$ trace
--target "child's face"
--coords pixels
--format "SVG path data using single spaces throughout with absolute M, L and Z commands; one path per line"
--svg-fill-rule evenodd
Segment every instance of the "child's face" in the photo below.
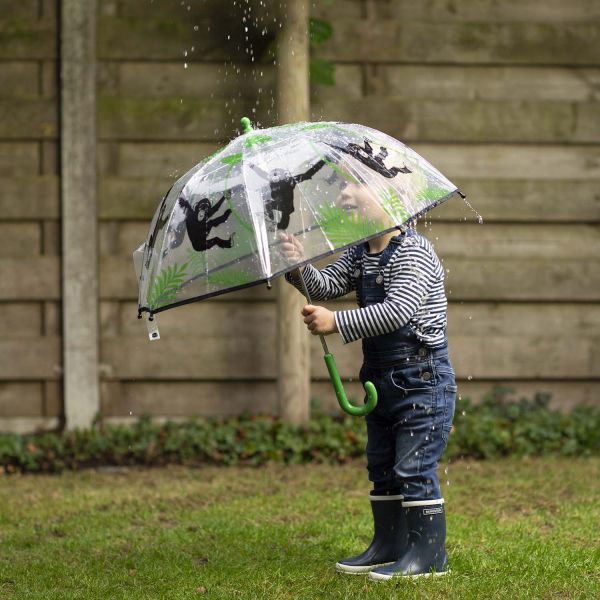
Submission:
M 356 183 L 345 184 L 336 200 L 336 206 L 345 211 L 356 219 L 367 219 L 381 224 L 385 227 L 394 226 L 390 218 L 377 201 L 375 195 L 367 185 Z

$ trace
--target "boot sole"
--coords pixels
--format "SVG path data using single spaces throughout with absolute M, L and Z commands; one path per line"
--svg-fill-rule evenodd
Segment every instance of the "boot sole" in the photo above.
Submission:
M 374 569 L 381 567 L 387 566 L 394 563 L 389 561 L 388 563 L 384 563 L 371 565 L 361 566 L 355 566 L 345 565 L 341 563 L 336 563 L 335 567 L 337 572 L 346 574 L 357 575 L 365 575 L 370 573 Z
M 437 577 L 446 575 L 450 573 L 450 570 L 446 570 L 448 571 L 427 573 L 408 575 L 399 574 L 391 575 L 372 572 L 369 572 L 369 579 L 375 581 L 386 581 L 392 579 L 414 579 L 432 577 L 432 576 Z

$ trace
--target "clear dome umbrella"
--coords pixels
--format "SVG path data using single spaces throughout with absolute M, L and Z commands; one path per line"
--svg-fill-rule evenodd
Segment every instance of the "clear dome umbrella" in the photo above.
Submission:
M 427 161 L 401 142 L 377 130 L 361 125 L 336 122 L 299 123 L 259 130 L 253 130 L 248 119 L 243 118 L 243 134 L 201 162 L 176 181 L 161 201 L 152 220 L 147 239 L 133 254 L 139 286 L 138 316 L 148 316 L 150 340 L 159 338 L 154 315 L 168 309 L 262 283 L 270 285 L 272 279 L 298 267 L 400 227 L 456 194 L 463 195 L 454 185 Z M 320 335 L 328 368 L 341 407 L 350 414 L 365 415 L 376 406 L 376 390 L 370 382 L 365 383 L 368 400 L 364 406 L 356 407 L 348 402 L 332 356 Z M 341 190 L 349 184 L 361 187 L 372 206 L 369 210 L 348 212 L 339 202 Z M 304 246 L 304 261 L 291 264 L 281 251 L 281 233 L 294 234 Z

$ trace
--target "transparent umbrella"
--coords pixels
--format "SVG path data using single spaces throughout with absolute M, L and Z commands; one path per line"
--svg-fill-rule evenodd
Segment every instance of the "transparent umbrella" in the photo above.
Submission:
M 248 119 L 243 118 L 243 134 L 201 162 L 175 182 L 160 203 L 152 220 L 147 240 L 133 253 L 139 288 L 138 317 L 147 313 L 150 339 L 159 339 L 154 314 L 168 309 L 261 283 L 270 284 L 273 278 L 308 263 L 397 228 L 461 191 L 427 161 L 401 142 L 381 132 L 362 125 L 336 122 L 299 123 L 259 130 L 253 130 Z M 333 358 L 321 336 L 326 361 L 340 405 L 348 413 L 358 415 L 369 413 L 376 404 L 376 390 L 370 382 L 365 383 L 368 401 L 361 407 L 352 406 L 346 398 Z M 342 188 L 349 184 L 359 185 L 368 191 L 368 197 L 378 211 L 348 213 L 336 202 Z M 281 251 L 281 232 L 296 235 L 304 247 L 303 263 L 291 264 Z

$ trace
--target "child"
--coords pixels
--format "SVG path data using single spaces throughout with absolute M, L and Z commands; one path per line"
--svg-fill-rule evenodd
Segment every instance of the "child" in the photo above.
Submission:
M 320 271 L 310 265 L 303 267 L 302 273 L 312 300 L 324 300 L 340 297 L 355 289 L 359 309 L 333 312 L 322 306 L 306 305 L 301 312 L 311 333 L 326 335 L 339 332 L 345 344 L 362 338 L 364 360 L 359 377 L 361 382 L 372 381 L 378 390 L 378 405 L 366 418 L 368 440 L 366 449 L 369 478 L 373 485 L 370 497 L 374 523 L 374 535 L 371 544 L 362 554 L 341 560 L 335 566 L 339 572 L 352 574 L 367 573 L 374 580 L 447 573 L 448 563 L 445 547 L 445 521 L 444 504 L 436 471 L 452 425 L 457 387 L 449 358 L 446 333 L 447 301 L 444 290 L 444 271 L 429 241 L 410 226 L 348 249 L 338 260 Z M 387 216 L 373 199 L 368 187 L 357 184 L 347 184 L 335 202 L 352 216 L 384 222 Z M 303 262 L 303 246 L 294 236 L 281 233 L 282 251 L 290 263 Z M 299 273 L 298 268 L 285 277 L 301 291 Z

